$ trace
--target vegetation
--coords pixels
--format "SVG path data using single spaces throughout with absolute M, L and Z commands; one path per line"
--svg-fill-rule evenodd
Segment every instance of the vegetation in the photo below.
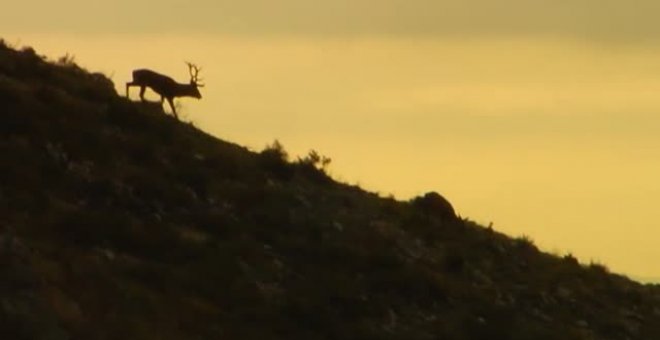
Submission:
M 334 181 L 325 172 L 329 159 L 314 152 L 291 163 L 284 148 L 277 142 L 258 153 L 215 138 L 164 113 L 160 106 L 132 102 L 117 95 L 110 79 L 79 68 L 70 56 L 51 64 L 30 49 L 18 51 L 0 42 L 0 278 L 0 333 L 3 339 L 442 339 L 454 340 L 507 339 L 660 339 L 660 290 L 611 273 L 601 264 L 582 265 L 571 255 L 560 257 L 540 252 L 528 237 L 514 239 L 455 215 L 450 202 L 433 192 L 404 203 Z

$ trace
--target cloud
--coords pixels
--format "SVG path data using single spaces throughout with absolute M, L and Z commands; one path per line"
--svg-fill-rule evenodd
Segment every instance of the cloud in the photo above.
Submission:
M 326 0 L 320 1 L 298 0 L 161 0 L 156 3 L 132 0 L 101 1 L 87 0 L 63 0 L 58 2 L 36 3 L 32 1 L 15 2 L 4 8 L 0 23 L 11 30 L 28 31 L 92 32 L 109 33 L 194 33 L 272 35 L 349 36 L 355 35 L 480 37 L 489 36 L 545 35 L 581 39 L 610 39 L 630 41 L 654 40 L 660 38 L 660 24 L 655 17 L 660 10 L 660 3 L 653 0 L 640 0 L 628 2 L 616 0 L 429 0 Z

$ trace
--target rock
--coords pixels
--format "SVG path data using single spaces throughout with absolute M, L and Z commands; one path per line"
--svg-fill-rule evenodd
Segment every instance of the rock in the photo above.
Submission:
M 431 215 L 446 219 L 456 219 L 457 217 L 454 209 L 450 202 L 442 196 L 436 192 L 428 192 L 423 196 L 414 198 L 412 201 L 412 204 L 428 214 Z
M 479 287 L 491 287 L 493 286 L 493 282 L 491 278 L 485 273 L 481 270 L 476 268 L 471 270 L 472 282 L 474 286 Z
M 16 259 L 26 259 L 30 253 L 30 249 L 17 237 L 12 234 L 14 233 L 5 233 L 0 235 L 0 255 L 11 256 Z
M 549 323 L 553 321 L 553 318 L 548 315 L 540 310 L 536 308 L 534 308 L 530 313 L 538 319 L 543 321 L 544 322 Z
M 569 289 L 564 287 L 559 287 L 556 289 L 556 293 L 559 298 L 563 300 L 572 300 L 573 296 L 573 292 Z
M 641 329 L 641 323 L 635 320 L 625 319 L 620 321 L 620 325 L 626 334 L 632 336 L 636 337 L 640 335 Z
M 576 325 L 581 328 L 589 328 L 589 325 L 587 321 L 583 320 L 578 320 L 577 322 L 576 320 Z
M 398 316 L 396 312 L 392 309 L 390 309 L 392 308 L 388 309 L 388 319 L 387 324 L 383 327 L 386 331 L 390 332 L 394 332 L 395 329 L 398 325 Z
M 0 308 L 4 315 L 14 316 L 19 315 L 25 315 L 29 313 L 29 308 L 26 303 L 24 303 L 21 301 L 11 301 L 7 299 L 2 299 L 0 302 Z
M 103 259 L 108 261 L 112 261 L 116 258 L 116 254 L 110 249 L 106 248 L 95 248 L 96 253 L 97 251 L 97 256 L 98 256 Z

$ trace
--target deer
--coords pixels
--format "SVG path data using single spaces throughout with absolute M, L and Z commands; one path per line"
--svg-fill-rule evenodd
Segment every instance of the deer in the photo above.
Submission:
M 137 69 L 132 72 L 133 81 L 126 83 L 126 97 L 129 98 L 129 89 L 133 86 L 140 86 L 140 98 L 143 103 L 145 101 L 144 94 L 147 87 L 151 89 L 161 96 L 161 106 L 166 98 L 176 119 L 179 119 L 176 109 L 173 102 L 174 98 L 179 97 L 193 97 L 198 99 L 202 98 L 199 88 L 205 85 L 200 84 L 198 76 L 201 68 L 190 62 L 186 62 L 189 69 L 190 81 L 188 84 L 175 82 L 175 80 L 167 76 L 148 69 Z

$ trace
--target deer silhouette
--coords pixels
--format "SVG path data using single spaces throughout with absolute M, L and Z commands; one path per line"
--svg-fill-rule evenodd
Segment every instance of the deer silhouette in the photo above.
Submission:
M 205 86 L 199 83 L 198 76 L 201 68 L 189 62 L 185 62 L 188 66 L 191 79 L 189 84 L 175 82 L 174 79 L 148 69 L 140 69 L 134 70 L 132 74 L 134 80 L 126 83 L 126 96 L 129 97 L 129 88 L 133 86 L 140 86 L 140 99 L 145 102 L 144 94 L 147 87 L 151 89 L 161 96 L 161 105 L 166 98 L 177 121 L 178 117 L 173 101 L 177 97 L 193 97 L 198 99 L 202 98 L 198 88 Z

